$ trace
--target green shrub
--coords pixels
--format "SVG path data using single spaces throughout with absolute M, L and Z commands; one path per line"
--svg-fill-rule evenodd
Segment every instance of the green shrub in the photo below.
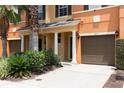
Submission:
M 5 79 L 9 74 L 9 68 L 8 64 L 7 59 L 0 59 L 0 79 Z
M 16 53 L 12 54 L 9 58 L 4 59 L 0 59 L 0 79 L 4 79 L 9 76 L 10 77 L 18 78 L 27 77 L 31 76 L 32 73 L 40 73 L 44 71 L 46 71 L 46 69 L 50 69 L 53 66 L 59 67 L 62 66 L 60 62 L 60 60 L 58 56 L 53 53 L 53 51 L 49 50 L 48 51 L 46 50 L 44 51 L 27 51 L 23 53 Z
M 124 39 L 120 39 L 116 41 L 116 64 L 117 62 L 116 67 L 119 69 L 124 70 Z
M 57 55 L 56 56 L 52 50 L 45 50 L 44 52 L 43 50 L 45 57 L 46 66 L 50 66 L 54 65 L 58 67 L 59 67 L 63 66 L 61 65 L 59 57 Z
M 34 51 L 27 51 L 25 52 L 26 58 L 26 59 L 29 63 L 30 64 L 30 68 L 31 72 L 37 73 L 35 72 L 39 73 L 42 72 L 44 67 L 46 64 L 44 58 L 45 60 L 45 56 L 41 50 L 40 52 Z
M 12 55 L 24 55 L 25 52 L 17 52 Z
M 9 70 L 9 75 L 12 77 L 18 78 L 19 76 L 19 78 L 31 76 L 30 68 L 30 64 L 26 61 L 26 56 L 22 54 L 21 55 L 17 54 L 15 55 L 13 55 L 9 57 L 8 62 L 9 65 L 8 65 L 10 69 Z

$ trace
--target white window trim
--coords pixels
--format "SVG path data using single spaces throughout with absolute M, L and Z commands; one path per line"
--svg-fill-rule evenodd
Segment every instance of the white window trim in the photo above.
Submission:
M 68 5 L 64 6 L 61 8 L 60 7 L 60 5 L 58 5 L 58 17 L 61 17 L 69 15 L 68 14 Z M 60 8 L 61 10 L 63 8 L 67 8 L 67 15 L 65 15 L 61 16 L 60 13 Z

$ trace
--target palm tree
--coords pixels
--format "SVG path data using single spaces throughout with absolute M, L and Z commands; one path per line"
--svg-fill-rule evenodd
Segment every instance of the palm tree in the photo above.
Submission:
M 18 9 L 25 9 L 25 6 L 19 5 L 20 6 L 12 5 L 0 5 L 0 18 L 1 22 L 0 27 L 0 34 L 2 42 L 2 51 L 3 49 L 2 54 L 3 57 L 7 57 L 7 34 L 9 27 L 9 22 L 10 22 L 15 24 L 20 21 L 20 17 L 18 13 Z
M 29 38 L 29 49 L 34 51 L 38 51 L 38 33 L 39 29 L 38 16 L 38 5 L 30 5 L 28 6 L 29 12 L 29 14 L 31 18 L 30 21 L 30 26 L 31 26 Z

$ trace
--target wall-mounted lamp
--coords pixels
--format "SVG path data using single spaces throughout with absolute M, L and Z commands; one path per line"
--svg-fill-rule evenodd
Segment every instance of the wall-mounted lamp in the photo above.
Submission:
M 80 39 L 79 32 L 76 32 L 76 36 L 79 40 L 79 37 Z

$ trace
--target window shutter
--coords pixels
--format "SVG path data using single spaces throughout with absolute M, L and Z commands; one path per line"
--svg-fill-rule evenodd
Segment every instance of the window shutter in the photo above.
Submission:
M 71 8 L 72 10 L 71 5 L 68 5 L 68 15 L 71 15 L 71 10 L 72 12 Z
M 45 19 L 46 10 L 45 9 L 45 5 L 43 5 L 43 19 Z
M 58 17 L 58 5 L 56 5 L 55 10 L 55 16 Z
M 84 5 L 84 10 L 88 10 L 88 5 Z

